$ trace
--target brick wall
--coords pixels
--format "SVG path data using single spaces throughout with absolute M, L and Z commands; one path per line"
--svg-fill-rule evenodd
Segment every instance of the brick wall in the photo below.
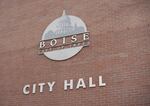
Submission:
M 0 106 L 149 106 L 150 104 L 150 30 L 150 0 L 66 0 L 65 5 L 62 0 L 1 0 L 0 3 Z M 85 48 L 76 56 L 68 60 L 59 62 L 50 60 L 43 56 L 37 54 L 38 43 L 41 40 L 42 34 L 47 25 L 62 14 L 64 5 L 68 14 L 78 16 L 84 20 L 91 34 L 90 37 L 91 42 L 90 47 Z M 101 75 L 108 86 L 101 88 L 100 87 L 66 91 L 63 90 L 63 80 L 68 79 L 72 79 L 76 80 L 81 77 L 85 78 L 86 82 L 91 75 L 97 83 L 96 78 Z M 53 80 L 57 81 L 55 92 L 47 92 L 28 95 L 23 95 L 22 88 L 25 84 L 31 84 L 35 83 L 53 81 Z

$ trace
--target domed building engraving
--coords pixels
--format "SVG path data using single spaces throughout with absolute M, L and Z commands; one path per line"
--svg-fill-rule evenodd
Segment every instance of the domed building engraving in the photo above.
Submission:
M 74 19 L 76 20 L 80 20 L 80 21 L 82 20 L 78 18 L 78 17 L 66 15 L 66 13 L 64 9 L 63 15 L 59 18 L 56 20 L 55 25 L 56 30 L 53 29 L 48 31 L 45 35 L 44 39 L 49 39 L 61 37 L 68 36 L 70 35 L 82 33 L 86 31 L 85 25 L 83 25 L 74 21 Z

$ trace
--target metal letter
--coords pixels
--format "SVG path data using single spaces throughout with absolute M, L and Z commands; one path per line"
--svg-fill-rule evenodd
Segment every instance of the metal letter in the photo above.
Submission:
M 30 91 L 26 89 L 30 88 L 30 85 L 25 85 L 23 89 L 23 93 L 26 95 L 30 93 Z
M 96 87 L 96 84 L 93 84 L 93 80 L 92 77 L 89 77 L 89 87 L 91 87 L 89 88 Z
M 66 79 L 64 82 L 64 90 L 67 90 L 68 87 L 71 87 L 68 89 L 73 89 L 73 80 L 70 80 L 69 84 Z
M 89 40 L 89 34 L 88 33 L 84 33 L 83 36 L 83 40 L 86 41 L 84 40 Z
M 71 38 L 71 42 L 73 43 L 77 41 L 76 35 L 73 35 Z
M 51 82 L 53 83 L 49 82 L 48 83 L 50 93 L 51 92 L 53 91 L 53 88 L 55 84 L 55 81 Z
M 55 46 L 57 44 L 57 40 L 56 39 L 52 39 L 50 42 L 51 47 L 52 46 Z
M 86 88 L 85 82 L 84 82 L 83 78 L 80 78 L 78 81 L 76 89 L 81 88 L 79 87 Z
M 42 41 L 40 43 L 40 49 L 44 48 L 45 47 L 45 43 L 46 42 Z
M 36 93 L 36 84 L 33 84 L 33 86 L 32 93 Z
M 63 44 L 67 43 L 66 42 L 66 38 L 64 36 L 63 38 Z
M 45 84 L 46 83 L 39 83 L 40 91 L 41 92 L 43 92 L 43 88 Z
M 103 83 L 102 80 L 102 76 L 99 76 L 99 86 L 101 87 L 106 86 L 106 83 Z

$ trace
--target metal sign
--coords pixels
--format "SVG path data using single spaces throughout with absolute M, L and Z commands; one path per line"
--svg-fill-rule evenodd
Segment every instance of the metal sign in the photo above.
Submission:
M 64 85 L 63 90 L 66 91 L 71 90 L 75 90 L 89 88 L 101 87 L 105 87 L 106 85 L 107 84 L 103 82 L 103 79 L 101 75 L 97 78 L 97 81 L 94 81 L 93 77 L 88 77 L 88 81 L 87 81 L 83 78 L 79 78 L 77 81 L 72 79 L 68 80 L 64 80 L 64 83 L 63 81 Z M 56 86 L 56 81 L 51 81 L 47 82 L 43 82 L 31 84 L 24 85 L 23 90 L 22 88 L 23 94 L 25 94 L 26 95 L 38 93 L 38 92 L 41 93 L 45 92 L 46 90 L 50 92 L 53 92 L 56 88 L 55 84 Z M 98 83 L 93 83 L 96 82 Z M 44 89 L 47 88 L 49 89 Z
M 75 16 L 70 15 L 66 15 L 65 9 L 63 12 L 63 15 L 55 20 L 50 24 L 48 26 L 45 30 L 42 36 L 42 40 L 40 41 L 39 48 L 39 54 L 43 54 L 44 55 L 50 59 L 55 60 L 65 60 L 70 58 L 75 55 L 84 47 L 89 46 L 89 35 L 90 35 L 84 22 L 79 18 Z

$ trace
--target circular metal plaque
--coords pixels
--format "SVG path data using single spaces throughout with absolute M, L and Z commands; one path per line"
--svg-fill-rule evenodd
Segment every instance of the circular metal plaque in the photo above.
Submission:
M 76 34 L 87 32 L 87 28 L 84 22 L 79 18 L 75 16 L 70 15 L 66 15 L 65 11 L 64 11 L 62 16 L 53 21 L 52 23 L 48 25 L 48 26 L 45 30 L 42 36 L 42 40 L 54 39 L 59 38 L 70 36 Z M 83 47 L 84 46 L 77 46 L 79 47 L 74 47 L 66 48 L 58 50 L 52 51 L 44 52 L 44 55 L 50 59 L 55 60 L 65 60 L 70 58 L 78 53 Z

